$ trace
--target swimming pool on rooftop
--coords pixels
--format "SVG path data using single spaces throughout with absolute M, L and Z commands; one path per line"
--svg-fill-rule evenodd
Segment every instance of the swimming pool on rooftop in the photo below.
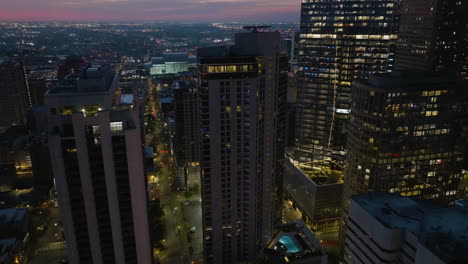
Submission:
M 281 237 L 280 238 L 278 241 L 280 243 L 284 246 L 287 253 L 295 253 L 300 252 L 304 250 L 300 243 L 299 242 L 294 236 L 285 235 Z

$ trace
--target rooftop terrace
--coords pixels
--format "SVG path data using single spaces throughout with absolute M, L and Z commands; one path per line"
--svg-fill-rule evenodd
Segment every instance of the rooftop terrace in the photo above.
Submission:
M 116 72 L 110 69 L 109 65 L 92 65 L 85 68 L 78 74 L 71 74 L 65 77 L 64 81 L 59 85 L 52 88 L 48 90 L 47 94 L 51 95 L 58 94 L 81 93 L 104 93 L 108 92 L 113 88 L 113 84 L 117 82 L 117 76 Z
M 343 183 L 343 167 L 335 162 L 330 160 L 308 161 L 301 161 L 297 159 L 292 151 L 286 153 L 286 154 L 289 161 L 295 168 L 299 170 L 318 185 L 328 184 Z
M 287 262 L 296 260 L 305 259 L 326 255 L 325 251 L 313 234 L 302 221 L 298 220 L 297 221 L 285 224 L 278 227 L 275 232 L 271 241 L 265 250 L 265 254 L 284 257 L 287 261 Z

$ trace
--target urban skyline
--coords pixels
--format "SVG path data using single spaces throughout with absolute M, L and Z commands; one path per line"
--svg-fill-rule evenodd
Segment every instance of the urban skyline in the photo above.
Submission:
M 293 1 L 265 0 L 128 0 L 42 1 L 25 0 L 3 4 L 0 14 L 0 214 L 0 263 L 7 264 L 322 264 L 378 263 L 437 264 L 467 263 L 468 238 L 468 116 L 468 3 L 460 0 L 301 0 Z

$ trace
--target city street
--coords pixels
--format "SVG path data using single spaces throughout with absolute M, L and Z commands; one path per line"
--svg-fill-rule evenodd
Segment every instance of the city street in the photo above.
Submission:
M 59 209 L 50 202 L 48 207 L 33 209 L 31 219 L 34 230 L 30 231 L 31 239 L 27 248 L 26 253 L 28 259 L 26 263 L 37 264 L 52 264 L 59 263 L 63 260 L 66 260 L 65 244 L 63 234 L 63 229 L 61 221 Z
M 183 210 L 185 222 L 186 222 L 190 231 L 190 236 L 189 240 L 191 243 L 191 247 L 193 251 L 192 261 L 196 261 L 201 262 L 203 259 L 203 243 L 202 226 L 201 203 L 198 199 L 198 201 L 191 201 L 188 203 L 183 205 Z
M 148 95 L 149 101 L 147 107 L 147 111 L 157 118 L 152 123 L 151 133 L 147 135 L 146 142 L 147 146 L 153 146 L 155 154 L 154 161 L 156 172 L 149 177 L 149 186 L 150 200 L 160 199 L 164 213 L 163 219 L 166 226 L 165 238 L 162 242 L 166 250 L 155 250 L 155 257 L 162 263 L 172 263 L 177 260 L 178 263 L 189 263 L 202 260 L 201 207 L 199 195 L 193 195 L 188 204 L 183 196 L 183 192 L 176 189 L 175 169 L 173 159 L 170 154 L 169 139 L 167 128 L 156 97 L 156 90 L 153 86 Z

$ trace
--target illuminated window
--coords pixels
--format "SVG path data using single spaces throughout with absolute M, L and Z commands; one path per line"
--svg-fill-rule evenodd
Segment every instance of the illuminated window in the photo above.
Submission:
M 93 135 L 98 136 L 100 135 L 100 127 L 98 126 L 92 126 L 93 134 Z
M 66 115 L 71 115 L 75 110 L 76 109 L 72 106 L 63 106 L 61 109 L 61 114 L 65 116 Z
M 435 111 L 426 111 L 425 115 L 428 116 L 437 116 L 438 115 L 438 111 L 437 110 Z
M 123 122 L 110 122 L 110 128 L 112 133 L 119 133 L 123 132 Z
M 89 105 L 85 106 L 83 110 L 84 114 L 86 117 L 91 116 L 96 116 L 98 112 L 100 109 L 98 105 Z

